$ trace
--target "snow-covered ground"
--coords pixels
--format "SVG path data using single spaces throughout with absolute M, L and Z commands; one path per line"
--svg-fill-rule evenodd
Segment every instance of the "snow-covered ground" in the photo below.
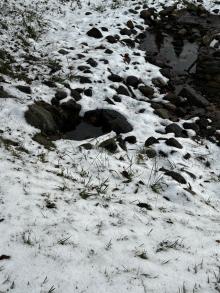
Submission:
M 9 30 L 1 35 L 0 45 L 16 58 L 16 62 L 26 70 L 27 77 L 33 79 L 31 95 L 22 93 L 14 87 L 18 84 L 26 83 L 4 76 L 4 88 L 17 98 L 0 98 L 0 292 L 32 293 L 55 292 L 63 293 L 128 292 L 136 293 L 161 292 L 220 292 L 220 227 L 220 178 L 219 147 L 206 140 L 197 142 L 187 138 L 177 139 L 184 147 L 175 151 L 161 140 L 153 149 L 167 153 L 169 157 L 157 156 L 151 159 L 144 153 L 144 143 L 149 136 L 161 137 L 160 133 L 169 122 L 155 115 L 150 105 L 146 101 L 124 97 L 121 102 L 111 106 L 105 99 L 114 95 L 114 91 L 110 86 L 108 69 L 124 78 L 132 74 L 143 79 L 145 84 L 152 86 L 152 78 L 159 77 L 166 81 L 157 67 L 145 62 L 144 53 L 136 48 L 129 48 L 121 43 L 110 44 L 104 39 L 94 39 L 85 35 L 92 26 L 108 28 L 108 32 L 102 31 L 103 36 L 118 34 L 118 23 L 122 27 L 128 20 L 144 25 L 138 14 L 129 14 L 128 9 L 137 6 L 134 1 L 82 1 L 81 5 L 75 1 L 27 1 L 5 1 L 0 8 L 9 10 L 8 18 L 0 19 L 8 24 Z M 40 131 L 27 124 L 23 113 L 34 100 L 50 101 L 56 92 L 42 83 L 42 78 L 50 78 L 47 62 L 58 61 L 63 67 L 59 73 L 60 87 L 67 82 L 73 87 L 84 87 L 71 76 L 82 74 L 76 69 L 80 65 L 86 65 L 87 58 L 92 58 L 99 63 L 89 76 L 92 81 L 93 97 L 84 96 L 79 102 L 82 106 L 81 114 L 88 110 L 99 108 L 115 109 L 124 115 L 135 128 L 132 132 L 123 136 L 136 135 L 137 144 L 127 144 L 128 151 L 120 149 L 113 155 L 98 147 L 99 142 L 115 136 L 113 132 L 98 138 L 88 140 L 94 147 L 89 151 L 79 146 L 85 141 L 58 140 L 54 150 L 49 151 L 32 140 L 32 135 Z M 35 14 L 29 17 L 35 29 L 39 29 L 39 37 L 35 39 L 27 38 L 28 50 L 16 43 L 16 38 L 21 31 L 21 23 L 32 8 Z M 186 180 L 188 184 L 180 184 L 160 171 L 162 167 L 180 173 Z M 142 1 L 159 9 L 176 1 Z M 205 7 L 211 10 L 219 6 L 218 1 L 204 0 Z M 29 54 L 38 58 L 32 64 L 25 62 L 24 54 Z M 103 50 L 96 48 L 101 45 L 114 51 L 106 55 Z M 123 61 L 127 53 L 131 59 L 130 65 Z M 58 54 L 59 49 L 68 50 L 68 55 Z M 162 99 L 162 95 L 156 91 L 157 100 Z M 188 152 L 191 156 L 187 161 L 184 157 Z M 99 59 L 108 60 L 107 65 Z M 171 133 L 162 137 L 172 137 Z M 42 20 L 44 27 L 38 25 Z M 80 59 L 78 54 L 84 54 Z M 137 205 L 145 204 L 143 208 Z

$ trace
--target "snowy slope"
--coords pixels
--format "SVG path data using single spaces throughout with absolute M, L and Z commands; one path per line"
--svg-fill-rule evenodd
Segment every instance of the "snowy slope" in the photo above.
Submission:
M 133 1 L 96 1 L 86 1 L 80 5 L 73 1 L 27 1 L 10 1 L 11 8 L 6 2 L 0 5 L 10 12 L 6 21 L 10 28 L 8 32 L 1 35 L 1 46 L 10 52 L 22 68 L 26 70 L 26 78 L 33 78 L 31 95 L 22 93 L 14 87 L 18 84 L 27 84 L 15 78 L 4 76 L 4 86 L 15 98 L 0 98 L 0 236 L 0 292 L 32 293 L 43 292 L 84 292 L 131 293 L 148 292 L 220 292 L 219 257 L 220 242 L 219 191 L 220 170 L 219 157 L 219 147 L 206 140 L 198 142 L 185 138 L 180 138 L 183 148 L 175 152 L 161 140 L 155 147 L 156 152 L 162 151 L 169 154 L 167 158 L 160 156 L 150 159 L 143 152 L 145 140 L 150 136 L 161 137 L 159 132 L 170 122 L 157 117 L 146 101 L 126 97 L 122 102 L 115 105 L 108 104 L 104 99 L 115 94 L 107 77 L 109 67 L 112 72 L 125 78 L 129 75 L 141 77 L 145 84 L 152 86 L 152 78 L 159 77 L 166 81 L 157 67 L 145 62 L 144 53 L 136 48 L 129 48 L 120 43 L 110 44 L 104 39 L 89 38 L 86 34 L 91 26 L 107 27 L 109 32 L 102 32 L 104 36 L 118 33 L 117 24 L 124 24 L 132 18 L 133 22 L 144 25 L 138 14 L 129 15 L 128 8 L 135 6 Z M 72 88 L 80 86 L 79 82 L 70 77 L 81 73 L 76 69 L 80 65 L 86 65 L 87 58 L 94 58 L 99 64 L 90 76 L 93 88 L 93 97 L 84 96 L 79 102 L 82 106 L 81 114 L 96 107 L 114 109 L 124 115 L 134 127 L 134 131 L 126 135 L 136 135 L 137 143 L 133 145 L 127 144 L 128 151 L 120 150 L 115 154 L 111 154 L 98 147 L 99 142 L 116 135 L 112 132 L 99 138 L 87 140 L 95 147 L 89 151 L 79 146 L 85 142 L 61 140 L 55 142 L 56 148 L 50 152 L 31 139 L 32 135 L 40 131 L 27 124 L 24 118 L 24 112 L 33 101 L 42 99 L 49 102 L 56 92 L 42 83 L 43 78 L 49 79 L 50 75 L 47 63 L 52 60 L 58 60 L 62 67 L 59 77 L 59 87 L 63 88 L 63 82 L 68 81 Z M 21 26 L 21 15 L 32 9 L 36 14 L 31 19 L 33 26 L 37 29 L 40 21 L 44 21 L 44 27 L 39 27 L 39 38 L 25 40 L 29 42 L 28 51 L 15 41 Z M 187 184 L 180 184 L 158 170 L 162 167 L 173 170 L 186 178 Z M 160 10 L 162 2 L 167 5 L 176 1 L 145 1 Z M 102 44 L 114 51 L 108 56 L 96 48 Z M 29 54 L 39 59 L 31 64 L 25 61 L 24 54 Z M 219 5 L 207 0 L 203 2 L 210 11 Z M 125 53 L 131 57 L 132 62 L 128 64 L 124 62 Z M 60 49 L 68 50 L 68 56 L 59 54 Z M 192 156 L 188 161 L 184 157 L 188 152 Z M 162 95 L 156 91 L 157 100 L 162 99 Z M 106 59 L 110 63 L 99 62 L 102 58 Z M 138 203 L 145 203 L 144 208 L 139 207 Z M 77 53 L 86 56 L 79 59 Z M 130 177 L 124 177 L 125 169 Z M 162 137 L 172 137 L 171 133 Z M 143 114 L 138 111 L 145 108 Z M 85 15 L 89 11 L 93 13 Z

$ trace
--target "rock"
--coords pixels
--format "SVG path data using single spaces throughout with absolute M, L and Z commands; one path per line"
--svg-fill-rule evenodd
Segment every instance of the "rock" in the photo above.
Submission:
M 81 65 L 77 67 L 78 70 L 83 71 L 89 70 L 91 68 L 89 66 Z
M 146 151 L 146 153 L 149 158 L 153 158 L 157 156 L 157 152 L 153 149 L 151 148 L 147 148 Z
M 112 73 L 109 77 L 108 75 L 108 79 L 112 81 L 113 82 L 122 82 L 123 79 L 121 79 L 123 78 L 118 75 Z
M 148 10 L 142 10 L 140 13 L 140 17 L 145 20 L 151 19 L 151 12 Z
M 119 96 L 115 95 L 112 97 L 115 102 L 121 102 L 121 98 Z
M 183 125 L 184 129 L 190 129 L 194 130 L 198 135 L 200 130 L 199 127 L 196 123 L 195 123 L 184 122 Z
M 157 77 L 159 78 L 154 78 L 153 77 L 152 82 L 156 87 L 163 88 L 167 86 L 166 82 L 162 79 L 164 78 Z
M 187 136 L 187 134 L 185 130 L 181 128 L 178 124 L 174 123 L 171 123 L 173 124 L 169 124 L 168 127 L 167 125 L 165 129 L 166 133 L 174 133 L 175 135 L 175 137 L 181 137 L 186 138 Z
M 78 101 L 82 99 L 80 98 L 82 98 L 80 93 L 75 89 L 71 89 L 71 97 L 73 97 L 75 101 Z
M 131 96 L 130 95 L 128 91 L 127 88 L 123 87 L 125 86 L 120 85 L 117 90 L 116 90 L 118 94 L 127 96 Z
M 126 84 L 129 86 L 131 86 L 135 88 L 137 88 L 140 82 L 140 81 L 137 77 L 133 76 L 128 76 L 126 80 Z
M 132 39 L 126 38 L 127 39 L 122 39 L 121 42 L 126 44 L 127 46 L 131 48 L 135 48 L 135 43 Z
M 60 130 L 63 132 L 67 132 L 72 130 L 79 124 L 80 120 L 79 113 L 81 109 L 81 105 L 78 104 L 72 99 L 66 102 L 61 104 L 61 108 L 62 110 L 60 111 L 62 119 L 62 126 L 60 126 Z
M 50 138 L 45 135 L 41 133 L 39 133 L 35 134 L 32 138 L 32 139 L 45 147 L 45 148 L 50 150 L 55 148 L 56 147 L 54 143 L 50 140 Z
M 98 64 L 93 58 L 89 58 L 86 62 L 91 66 L 93 67 L 97 67 Z
M 130 20 L 128 21 L 127 22 L 127 27 L 131 29 L 134 29 L 134 25 L 132 21 Z
M 138 207 L 143 208 L 148 210 L 152 210 L 152 208 L 150 204 L 144 203 L 138 203 L 137 205 Z
M 92 97 L 93 93 L 92 88 L 89 88 L 84 90 L 84 94 L 89 97 Z
M 181 149 L 184 147 L 174 138 L 170 138 L 168 139 L 167 139 L 165 143 L 169 146 L 170 146 Z
M 31 92 L 32 92 L 30 87 L 28 86 L 19 85 L 15 87 L 17 88 L 17 89 L 27 94 L 31 94 Z
M 139 89 L 140 91 L 145 97 L 152 98 L 154 94 L 154 89 L 152 87 L 145 85 L 144 86 L 140 86 Z
M 112 54 L 114 52 L 110 49 L 107 49 L 103 52 L 107 54 Z
M 115 105 L 115 103 L 109 98 L 105 98 L 105 100 L 108 104 Z
M 117 150 L 117 144 L 114 138 L 110 138 L 112 139 L 108 139 L 99 144 L 99 147 L 103 148 L 112 153 L 115 153 Z
M 135 144 L 137 141 L 136 137 L 134 136 L 128 136 L 124 139 L 125 141 L 126 142 L 127 142 L 131 144 Z
M 119 42 L 117 41 L 119 40 L 115 37 L 111 35 L 110 35 L 106 37 L 107 41 L 112 44 Z
M 58 112 L 53 106 L 42 101 L 39 102 L 34 103 L 36 104 L 29 105 L 28 109 L 25 113 L 25 118 L 29 124 L 39 129 L 44 133 L 48 135 L 58 134 L 59 128 L 56 122 L 55 121 L 54 116 L 59 116 Z
M 89 77 L 83 76 L 76 76 L 79 80 L 81 84 L 90 83 L 92 83 L 91 79 Z
M 70 53 L 68 51 L 64 49 L 61 49 L 57 52 L 60 53 L 62 55 L 66 55 Z
M 87 34 L 89 36 L 95 38 L 102 38 L 103 36 L 100 30 L 94 27 L 88 31 Z
M 185 184 L 187 183 L 185 179 L 181 174 L 174 171 L 166 170 L 165 173 L 165 175 L 172 177 L 173 179 L 181 184 Z
M 209 103 L 207 99 L 201 95 L 197 93 L 194 89 L 187 85 L 180 91 L 179 95 L 188 99 L 186 100 L 192 105 L 205 107 L 209 105 Z
M 163 108 L 156 108 L 154 111 L 155 115 L 156 114 L 160 117 L 164 119 L 169 119 L 170 118 L 170 114 L 168 110 Z
M 191 158 L 191 155 L 188 153 L 187 153 L 182 157 L 186 160 L 187 160 Z
M 85 113 L 84 117 L 85 121 L 94 125 L 95 126 L 102 127 L 104 132 L 108 132 L 112 130 L 118 133 L 116 134 L 129 132 L 133 130 L 133 128 L 127 120 L 123 115 L 114 110 L 104 109 L 98 109 L 90 111 L 89 111 Z
M 65 99 L 67 96 L 67 92 L 63 90 L 57 90 L 55 94 L 55 99 L 57 99 L 59 101 Z
M 120 30 L 120 34 L 123 35 L 125 35 L 130 36 L 132 33 L 130 29 L 124 28 Z
M 89 150 L 93 149 L 93 145 L 89 143 L 85 143 L 79 146 L 79 147 L 84 149 Z
M 148 147 L 154 144 L 160 143 L 159 142 L 159 140 L 152 136 L 148 138 L 145 142 L 145 147 Z

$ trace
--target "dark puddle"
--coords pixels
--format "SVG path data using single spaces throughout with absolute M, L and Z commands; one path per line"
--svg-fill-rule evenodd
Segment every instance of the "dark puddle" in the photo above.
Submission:
M 79 141 L 91 138 L 96 138 L 106 133 L 103 131 L 102 127 L 97 127 L 83 121 L 78 124 L 74 130 L 67 132 L 64 134 L 63 139 L 67 139 Z
M 147 30 L 145 33 L 146 36 L 144 40 L 141 44 L 140 49 L 146 51 L 146 56 L 147 60 L 148 60 L 156 65 L 171 69 L 174 73 L 175 77 L 188 75 L 189 71 L 194 74 L 196 69 L 195 62 L 197 59 L 199 47 L 196 42 L 190 42 L 187 40 L 176 38 L 170 34 L 166 33 L 161 33 L 155 30 Z

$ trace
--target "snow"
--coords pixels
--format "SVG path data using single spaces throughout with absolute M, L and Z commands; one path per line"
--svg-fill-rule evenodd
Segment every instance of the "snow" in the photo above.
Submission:
M 111 97 L 115 91 L 108 86 L 112 83 L 107 79 L 109 67 L 113 73 L 126 77 L 131 74 L 142 78 L 145 84 L 152 85 L 152 78 L 159 77 L 163 78 L 157 67 L 145 62 L 143 53 L 136 48 L 132 49 L 119 43 L 110 45 L 104 39 L 98 40 L 87 37 L 86 32 L 91 28 L 90 24 L 100 27 L 105 26 L 110 30 L 102 33 L 105 36 L 118 33 L 117 24 L 125 24 L 131 17 L 126 11 L 133 5 L 131 1 L 118 1 L 122 3 L 112 9 L 112 1 L 84 1 L 79 8 L 74 0 L 61 5 L 58 0 L 42 1 L 10 1 L 11 6 L 26 12 L 27 7 L 36 10 L 47 23 L 44 32 L 38 40 L 30 40 L 30 52 L 42 59 L 32 66 L 24 63 L 22 47 L 14 53 L 31 78 L 39 76 L 32 85 L 33 95 L 25 95 L 12 86 L 22 82 L 8 79 L 4 85 L 17 99 L 0 99 L 0 146 L 0 235 L 0 255 L 10 255 L 10 260 L 0 260 L 0 292 L 33 293 L 59 292 L 63 293 L 82 292 L 132 293 L 147 292 L 215 292 L 219 290 L 219 242 L 220 238 L 219 197 L 219 180 L 220 176 L 219 147 L 205 140 L 200 143 L 184 138 L 178 139 L 183 145 L 183 149 L 171 154 L 172 149 L 161 141 L 154 148 L 170 154 L 168 158 L 159 157 L 150 160 L 143 152 L 144 141 L 150 136 L 161 137 L 157 131 L 165 129 L 161 126 L 170 122 L 156 116 L 149 104 L 144 101 L 124 96 L 120 104 L 110 105 L 105 101 L 105 97 Z M 127 135 L 135 135 L 138 142 L 134 145 L 128 145 L 128 151 L 119 150 L 116 154 L 110 154 L 98 147 L 99 143 L 107 138 L 116 136 L 113 132 L 98 138 L 87 140 L 95 146 L 93 150 L 84 150 L 80 145 L 85 143 L 65 140 L 56 141 L 56 150 L 48 151 L 30 138 L 39 131 L 27 124 L 24 118 L 24 112 L 34 100 L 50 101 L 54 94 L 53 90 L 42 84 L 41 77 L 50 75 L 45 63 L 49 59 L 60 60 L 63 69 L 62 77 L 65 81 L 72 75 L 81 74 L 76 67 L 80 65 L 86 65 L 87 58 L 94 58 L 99 64 L 91 75 L 93 91 L 93 97 L 84 97 L 79 102 L 82 106 L 81 114 L 88 110 L 102 107 L 117 110 L 127 118 L 135 129 Z M 15 32 L 21 21 L 17 15 L 9 33 L 2 36 L 0 43 L 10 50 Z M 181 185 L 160 171 L 161 167 L 174 170 L 182 174 L 187 181 L 187 185 Z M 149 5 L 162 9 L 163 2 L 167 5 L 176 1 L 149 1 Z M 113 54 L 108 55 L 95 48 L 101 44 L 113 50 Z M 137 206 L 138 202 L 151 204 L 152 211 Z M 60 48 L 69 49 L 68 57 L 57 54 Z M 132 60 L 130 64 L 125 64 L 122 57 L 128 53 Z M 204 4 L 210 10 L 214 9 L 214 2 L 206 0 Z M 138 15 L 132 15 L 133 22 L 144 25 Z M 121 173 L 125 170 L 130 174 L 131 180 L 125 179 Z M 71 87 L 83 86 L 76 80 L 71 80 Z M 18 146 L 7 143 L 6 139 L 16 141 Z M 182 157 L 189 152 L 191 157 L 188 161 Z M 78 59 L 76 54 L 84 54 L 86 58 Z M 100 63 L 101 58 L 108 60 L 109 64 Z M 55 208 L 47 208 L 50 203 L 55 203 Z M 187 171 L 197 176 L 194 180 Z M 84 16 L 86 11 L 92 11 L 92 14 Z M 134 67 L 133 62 L 139 62 L 139 66 Z M 162 100 L 162 96 L 157 92 L 157 98 Z M 145 113 L 139 113 L 139 109 L 145 109 Z M 83 195 L 89 195 L 88 199 L 82 199 Z M 173 137 L 171 133 L 162 137 Z M 211 167 L 205 166 L 208 161 Z M 134 55 L 137 51 L 141 56 Z

